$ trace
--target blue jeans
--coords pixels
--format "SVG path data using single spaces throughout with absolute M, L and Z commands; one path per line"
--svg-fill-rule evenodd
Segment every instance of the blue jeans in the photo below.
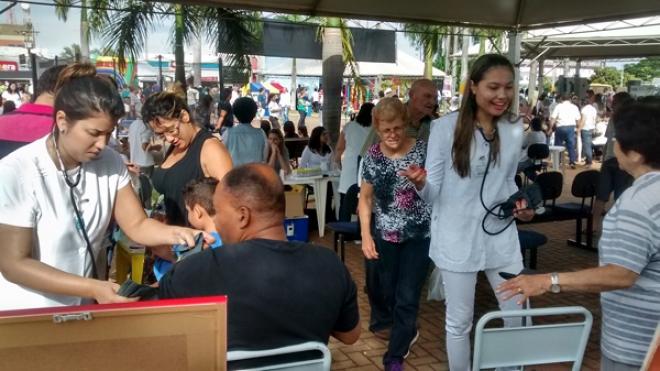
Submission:
M 586 164 L 591 164 L 593 159 L 592 135 L 592 130 L 581 130 L 582 148 L 582 154 L 586 159 Z
M 569 154 L 569 161 L 571 165 L 575 164 L 577 158 L 576 149 L 576 145 L 575 126 L 561 126 L 556 128 L 555 135 L 555 146 L 563 146 L 564 142 Z
M 428 255 L 430 242 L 430 238 L 413 239 L 399 243 L 392 243 L 378 238 L 374 241 L 380 258 L 375 261 L 378 277 L 380 281 L 378 288 L 382 294 L 381 298 L 386 306 L 384 311 L 390 310 L 393 318 L 388 349 L 383 358 L 384 363 L 396 360 L 401 361 L 408 350 L 409 346 L 417 331 L 417 319 L 421 290 L 428 273 L 430 259 Z

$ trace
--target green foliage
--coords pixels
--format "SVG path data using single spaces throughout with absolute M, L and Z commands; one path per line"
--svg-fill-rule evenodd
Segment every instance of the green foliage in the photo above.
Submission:
M 660 77 L 660 57 L 651 57 L 642 59 L 640 62 L 633 64 L 628 64 L 624 66 L 624 71 L 629 74 L 645 82 L 650 82 L 652 79 Z
M 590 83 L 596 83 L 607 84 L 611 85 L 616 89 L 621 86 L 621 71 L 620 71 L 613 67 L 605 67 L 601 68 L 596 68 L 590 80 Z M 624 77 L 623 86 L 625 86 L 629 80 L 634 79 L 634 77 L 628 73 L 624 73 Z
M 79 61 L 81 57 L 81 54 L 80 45 L 74 43 L 74 44 L 71 45 L 66 47 L 60 52 L 59 57 L 66 61 L 67 63 L 71 63 Z

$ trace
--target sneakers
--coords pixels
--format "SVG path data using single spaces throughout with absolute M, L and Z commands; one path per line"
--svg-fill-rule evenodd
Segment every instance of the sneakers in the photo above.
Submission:
M 403 357 L 405 359 L 410 355 L 410 351 L 413 346 L 417 341 L 419 337 L 419 330 L 417 329 L 413 338 L 410 342 L 409 346 L 407 351 Z
M 387 371 L 403 371 L 403 361 L 393 360 L 386 363 L 385 364 L 384 370 Z

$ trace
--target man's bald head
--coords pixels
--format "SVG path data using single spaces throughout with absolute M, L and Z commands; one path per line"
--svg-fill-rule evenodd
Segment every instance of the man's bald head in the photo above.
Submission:
M 427 116 L 431 117 L 437 104 L 437 89 L 435 84 L 429 79 L 419 79 L 413 83 L 409 92 L 409 104 L 408 102 L 409 115 L 413 122 L 416 122 Z
M 243 205 L 249 207 L 254 213 L 268 213 L 285 215 L 285 204 L 284 187 L 279 177 L 272 168 L 264 164 L 259 164 L 253 163 L 240 166 L 233 169 L 226 174 L 219 185 L 223 191 L 231 195 L 231 199 L 223 200 L 222 201 L 231 203 L 235 206 Z

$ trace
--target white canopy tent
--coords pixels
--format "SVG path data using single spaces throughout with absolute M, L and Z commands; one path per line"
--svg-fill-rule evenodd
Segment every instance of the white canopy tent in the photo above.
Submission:
M 177 2 L 189 4 L 194 3 L 212 5 L 221 7 L 290 13 L 298 13 L 319 16 L 335 16 L 360 19 L 423 23 L 452 24 L 477 27 L 486 26 L 515 30 L 522 30 L 574 24 L 580 24 L 656 15 L 660 15 L 660 0 L 636 0 L 620 1 L 586 0 L 579 1 L 569 0 L 544 1 L 538 0 L 444 0 L 431 2 L 427 0 L 391 1 L 369 0 L 291 0 L 287 1 L 275 0 L 194 0 Z

